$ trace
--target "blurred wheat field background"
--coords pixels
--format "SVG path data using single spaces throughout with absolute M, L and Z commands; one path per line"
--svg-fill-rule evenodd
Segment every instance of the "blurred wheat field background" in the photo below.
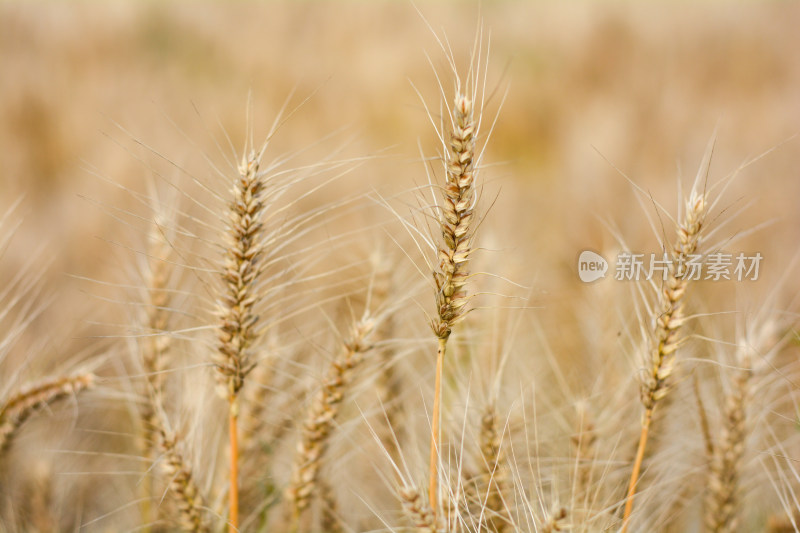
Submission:
M 0 531 L 800 531 L 797 300 L 800 90 L 800 7 L 794 2 L 669 4 L 515 2 L 451 3 L 356 2 L 260 3 L 3 3 L 0 9 L 0 375 Z M 615 281 L 613 260 L 621 252 L 691 254 L 695 238 L 703 255 L 721 251 L 763 255 L 758 281 L 683 281 L 673 271 L 665 281 Z M 432 476 L 429 461 L 437 338 L 446 345 L 441 386 L 441 423 Z M 588 249 L 612 262 L 607 278 L 587 285 L 578 278 L 578 255 Z M 457 100 L 451 54 L 468 100 Z

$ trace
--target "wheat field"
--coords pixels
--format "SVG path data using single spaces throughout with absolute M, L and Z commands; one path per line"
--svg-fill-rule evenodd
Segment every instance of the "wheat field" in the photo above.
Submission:
M 800 532 L 800 348 L 798 306 L 800 123 L 800 6 L 793 2 L 684 3 L 550 2 L 107 2 L 0 2 L 0 474 L 0 532 L 406 532 Z

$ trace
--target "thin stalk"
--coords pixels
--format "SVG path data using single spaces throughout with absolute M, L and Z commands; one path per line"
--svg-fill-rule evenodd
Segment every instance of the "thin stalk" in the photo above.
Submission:
M 623 517 L 623 525 L 620 533 L 624 533 L 627 531 L 630 517 L 633 507 L 633 503 L 641 467 L 645 453 L 653 412 L 652 408 L 645 411 L 643 420 L 637 452 L 627 493 L 625 509 Z
M 437 496 L 438 466 L 439 430 L 441 394 L 441 386 L 443 363 L 448 337 L 438 339 L 438 343 L 435 378 L 434 389 L 434 399 L 431 429 L 430 463 L 429 472 L 429 503 L 434 516 L 436 515 L 438 498 Z
M 228 529 L 229 533 L 234 533 L 238 532 L 239 505 L 238 468 L 238 458 L 239 454 L 238 439 L 238 410 L 236 404 L 235 398 L 232 397 L 229 412 L 229 439 L 230 457 L 229 474 L 230 478 L 229 503 L 229 525 Z
M 696 279 L 688 268 L 690 262 L 699 257 L 698 252 L 708 206 L 703 178 L 707 175 L 713 143 L 707 152 L 690 193 L 686 199 L 682 217 L 676 229 L 677 238 L 671 250 L 667 276 L 659 292 L 657 306 L 654 310 L 654 329 L 650 353 L 647 359 L 648 368 L 645 378 L 641 384 L 640 395 L 644 410 L 638 447 L 629 483 L 621 533 L 626 533 L 632 513 L 635 494 L 655 407 L 670 391 L 670 380 L 676 361 L 676 353 L 683 339 L 682 328 L 687 319 L 684 312 L 685 295 L 690 279 Z

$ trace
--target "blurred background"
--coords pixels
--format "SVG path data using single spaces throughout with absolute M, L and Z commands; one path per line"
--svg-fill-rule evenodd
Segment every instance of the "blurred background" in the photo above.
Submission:
M 33 246 L 47 243 L 54 277 L 64 272 L 94 276 L 99 265 L 89 261 L 114 222 L 92 203 L 119 206 L 121 191 L 103 180 L 135 188 L 147 172 L 137 157 L 155 159 L 128 145 L 134 139 L 177 161 L 217 153 L 223 130 L 239 148 L 246 130 L 248 99 L 252 99 L 254 131 L 263 135 L 292 91 L 297 101 L 310 97 L 275 140 L 278 152 L 296 150 L 332 135 L 348 140 L 351 154 L 382 156 L 362 170 L 354 186 L 395 192 L 426 182 L 417 141 L 428 156 L 437 154 L 431 127 L 416 88 L 436 114 L 439 104 L 434 65 L 448 90 L 452 81 L 432 29 L 448 40 L 460 68 L 466 68 L 480 21 L 490 44 L 485 124 L 497 117 L 484 161 L 492 165 L 483 176 L 492 190 L 502 189 L 491 217 L 500 245 L 524 252 L 525 268 L 554 281 L 575 282 L 573 262 L 582 248 L 606 249 L 615 245 L 601 221 L 627 226 L 626 239 L 652 239 L 626 175 L 674 213 L 679 176 L 686 184 L 695 173 L 710 137 L 718 131 L 710 181 L 719 180 L 753 157 L 774 147 L 774 152 L 745 169 L 725 197 L 730 207 L 754 203 L 736 222 L 743 229 L 775 217 L 779 220 L 756 240 L 774 268 L 794 253 L 800 219 L 795 204 L 800 183 L 800 150 L 795 135 L 800 124 L 800 57 L 797 53 L 800 9 L 796 2 L 676 3 L 550 2 L 421 3 L 381 2 L 158 3 L 154 2 L 64 3 L 3 2 L 0 6 L 0 203 L 4 209 L 23 195 L 21 240 Z M 24 246 L 11 249 L 3 267 L 14 271 L 28 252 Z

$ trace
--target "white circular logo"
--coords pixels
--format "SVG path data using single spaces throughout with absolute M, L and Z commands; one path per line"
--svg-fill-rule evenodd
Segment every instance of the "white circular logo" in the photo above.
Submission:
M 600 255 L 590 250 L 586 250 L 580 253 L 578 261 L 578 272 L 580 280 L 586 283 L 590 283 L 605 277 L 608 270 L 608 262 Z

